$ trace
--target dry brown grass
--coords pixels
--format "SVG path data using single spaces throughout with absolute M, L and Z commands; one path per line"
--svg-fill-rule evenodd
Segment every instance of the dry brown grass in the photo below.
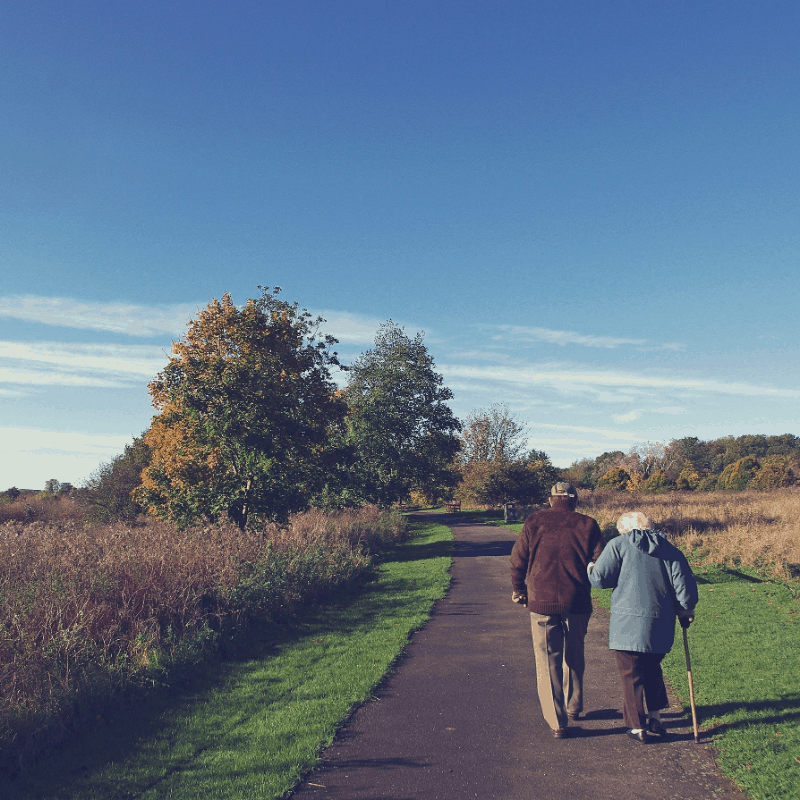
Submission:
M 721 492 L 677 492 L 662 494 L 634 494 L 609 490 L 581 491 L 579 510 L 594 516 L 602 528 L 609 529 L 623 512 L 638 510 L 648 515 L 656 528 L 666 534 L 686 552 L 691 552 L 702 563 L 709 565 L 743 566 L 756 569 L 770 576 L 785 579 L 796 575 L 800 564 L 800 488 L 767 491 Z
M 86 514 L 87 506 L 79 500 L 67 495 L 49 495 L 41 494 L 25 494 L 14 500 L 10 500 L 0 497 L 0 524 L 13 521 L 26 523 L 35 521 L 44 522 L 54 522 L 81 521 Z
M 317 602 L 369 564 L 371 550 L 402 537 L 406 522 L 399 516 L 369 508 L 330 515 L 314 511 L 295 516 L 287 529 L 272 525 L 243 531 L 232 525 L 201 526 L 181 531 L 166 523 L 86 525 L 72 521 L 0 524 L 0 763 L 8 770 L 10 753 L 22 760 L 92 715 L 128 687 L 163 678 L 169 665 L 210 652 L 218 645 L 221 631 L 231 630 L 250 617 L 281 614 L 302 603 Z

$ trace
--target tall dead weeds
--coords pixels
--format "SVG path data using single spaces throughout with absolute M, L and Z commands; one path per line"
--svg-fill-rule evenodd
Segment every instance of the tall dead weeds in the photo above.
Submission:
M 717 492 L 679 492 L 660 494 L 634 494 L 609 490 L 581 491 L 579 509 L 595 517 L 602 528 L 610 528 L 625 511 L 638 510 L 648 515 L 657 529 L 666 534 L 679 546 L 702 563 L 711 566 L 743 566 L 757 570 L 768 576 L 783 579 L 797 577 L 800 570 L 800 489 L 791 488 L 768 491 Z
M 199 526 L 181 531 L 164 522 L 150 520 L 142 524 L 87 525 L 69 519 L 61 522 L 8 522 L 0 525 L 0 768 L 12 772 L 132 686 L 165 679 L 172 664 L 192 653 L 195 658 L 214 651 L 223 631 L 234 629 L 249 618 L 282 615 L 303 603 L 318 602 L 367 566 L 372 552 L 405 536 L 406 522 L 400 515 L 369 508 L 329 514 L 313 511 L 294 516 L 286 529 L 273 525 L 243 530 L 233 525 Z

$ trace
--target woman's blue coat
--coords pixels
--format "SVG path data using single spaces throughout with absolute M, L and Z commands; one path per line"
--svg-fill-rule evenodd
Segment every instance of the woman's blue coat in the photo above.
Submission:
M 692 611 L 698 600 L 697 583 L 683 553 L 662 535 L 652 530 L 634 530 L 609 541 L 594 566 L 588 572 L 590 583 L 597 588 L 612 588 L 609 633 L 609 647 L 613 650 L 661 653 L 670 652 L 674 639 L 676 614 L 679 610 Z

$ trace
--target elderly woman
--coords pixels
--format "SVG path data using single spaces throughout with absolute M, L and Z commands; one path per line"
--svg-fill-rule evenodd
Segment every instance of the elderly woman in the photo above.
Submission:
M 608 647 L 615 652 L 623 687 L 624 719 L 628 736 L 641 743 L 647 742 L 649 732 L 663 736 L 667 733 L 660 719 L 660 712 L 669 705 L 660 663 L 673 645 L 676 616 L 685 628 L 691 623 L 698 598 L 697 584 L 685 556 L 661 534 L 655 531 L 649 519 L 640 512 L 628 512 L 617 520 L 617 529 L 621 535 L 608 543 L 595 563 L 590 563 L 587 569 L 590 582 L 595 588 L 612 588 Z

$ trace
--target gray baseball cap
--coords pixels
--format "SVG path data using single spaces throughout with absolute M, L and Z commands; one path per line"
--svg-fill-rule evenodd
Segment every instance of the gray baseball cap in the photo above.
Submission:
M 552 486 L 551 493 L 552 496 L 560 496 L 577 497 L 577 490 L 571 483 L 563 482 L 559 482 Z

